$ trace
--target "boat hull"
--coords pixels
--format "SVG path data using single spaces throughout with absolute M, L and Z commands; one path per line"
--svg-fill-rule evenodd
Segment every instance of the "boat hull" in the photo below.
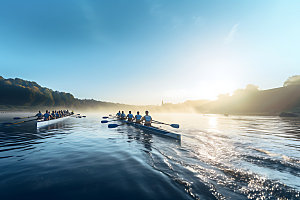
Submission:
M 70 117 L 71 116 L 67 116 L 65 117 L 56 119 L 45 121 L 37 121 L 37 126 L 38 130 L 40 128 L 46 127 L 50 125 L 58 123 Z
M 125 120 L 117 120 L 120 121 L 129 125 L 131 125 L 135 127 L 140 129 L 149 131 L 153 133 L 167 137 L 169 137 L 177 140 L 181 140 L 181 134 L 176 133 L 167 131 L 168 130 L 164 130 L 156 127 L 150 126 L 152 127 L 141 125 L 143 124 L 137 124 L 133 122 L 129 122 Z

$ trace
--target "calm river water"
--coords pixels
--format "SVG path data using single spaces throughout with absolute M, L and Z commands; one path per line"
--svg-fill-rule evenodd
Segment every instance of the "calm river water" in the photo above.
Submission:
M 175 131 L 182 134 L 182 142 L 178 143 L 174 140 L 154 135 L 127 125 L 120 126 L 114 129 L 108 129 L 106 124 L 100 124 L 103 115 L 87 114 L 87 118 L 69 118 L 60 124 L 36 131 L 8 131 L 0 130 L 0 198 L 4 200 L 9 199 L 56 199 L 156 199 L 277 199 L 300 199 L 300 119 L 284 119 L 277 117 L 203 115 L 201 114 L 151 114 L 155 119 L 170 123 L 179 123 L 181 127 Z M 170 127 L 163 127 L 169 130 L 174 130 Z

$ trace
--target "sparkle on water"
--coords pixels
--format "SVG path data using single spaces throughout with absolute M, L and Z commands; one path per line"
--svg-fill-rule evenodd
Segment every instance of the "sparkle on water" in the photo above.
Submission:
M 126 125 L 122 125 L 114 129 L 108 129 L 107 124 L 100 124 L 103 114 L 86 114 L 88 118 L 70 118 L 61 123 L 36 131 L 21 132 L 12 130 L 6 131 L 0 130 L 0 186 L 2 199 L 154 199 L 299 199 L 300 183 L 300 119 L 284 119 L 277 117 L 208 115 L 196 114 L 152 114 L 155 119 L 169 123 L 179 123 L 181 128 L 177 129 L 160 125 L 165 129 L 183 134 L 181 143 L 175 140 L 166 138 Z

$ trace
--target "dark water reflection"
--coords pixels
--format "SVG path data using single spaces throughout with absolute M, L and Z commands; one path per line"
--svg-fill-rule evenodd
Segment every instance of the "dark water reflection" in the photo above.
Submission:
M 44 129 L 27 131 L 0 130 L 0 181 L 1 199 L 260 199 L 299 199 L 300 183 L 300 119 L 283 119 L 276 117 L 237 116 L 203 115 L 153 115 L 159 120 L 182 124 L 178 131 L 183 134 L 181 144 L 176 141 L 154 135 L 127 125 L 121 126 L 115 129 L 108 129 L 106 124 L 100 124 L 101 115 L 90 115 L 85 118 L 73 118 L 67 119 L 62 123 L 51 126 Z

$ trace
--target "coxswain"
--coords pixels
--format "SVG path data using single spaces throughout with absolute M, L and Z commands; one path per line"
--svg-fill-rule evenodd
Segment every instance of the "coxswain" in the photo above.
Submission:
M 135 116 L 135 122 L 139 124 L 142 122 L 142 117 L 139 112 L 139 110 Z
M 129 113 L 127 116 L 127 120 L 131 122 L 132 122 L 134 117 L 133 114 L 132 115 L 130 110 Z
M 144 123 L 145 126 L 151 126 L 152 118 L 149 114 L 149 112 L 147 111 L 145 111 L 145 115 L 146 114 L 142 119 L 142 121 L 146 121 Z

